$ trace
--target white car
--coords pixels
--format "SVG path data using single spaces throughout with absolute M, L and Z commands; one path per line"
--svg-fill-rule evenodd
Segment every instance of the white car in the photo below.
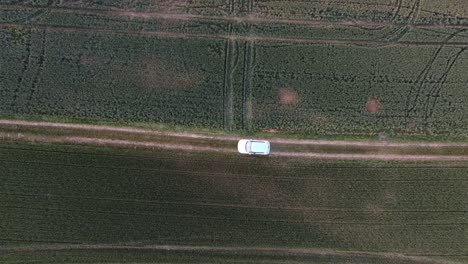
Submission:
M 242 139 L 238 141 L 238 151 L 243 154 L 258 155 L 268 155 L 270 151 L 270 144 L 268 141 L 262 140 Z

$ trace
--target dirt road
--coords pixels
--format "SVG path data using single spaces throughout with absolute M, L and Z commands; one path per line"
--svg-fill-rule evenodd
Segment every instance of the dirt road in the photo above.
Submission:
M 71 144 L 100 145 L 137 148 L 167 149 L 188 151 L 209 152 L 236 153 L 236 143 L 242 136 L 226 136 L 210 134 L 184 133 L 180 132 L 160 131 L 138 128 L 102 125 L 45 122 L 41 122 L 0 119 L 0 138 L 5 140 Z M 272 144 L 271 157 L 289 157 L 313 159 L 359 159 L 382 160 L 444 161 L 468 161 L 468 155 L 464 154 L 465 149 L 468 154 L 468 142 L 418 142 L 400 143 L 396 142 L 325 140 L 308 140 L 277 138 L 268 138 Z M 439 150 L 449 151 L 455 147 L 461 155 L 437 154 Z M 427 153 L 421 154 L 420 148 Z
M 157 36 L 173 38 L 194 38 L 217 39 L 232 40 L 253 41 L 277 42 L 307 44 L 321 44 L 344 45 L 366 45 L 379 46 L 383 45 L 398 46 L 438 46 L 443 45 L 447 47 L 468 47 L 468 42 L 464 41 L 451 42 L 431 41 L 399 41 L 355 39 L 320 39 L 298 38 L 281 37 L 261 36 L 251 36 L 224 34 L 181 33 L 165 31 L 133 30 L 124 30 L 100 28 L 94 28 L 71 26 L 41 25 L 22 23 L 0 23 L 0 28 L 29 28 L 45 30 L 53 30 L 71 32 L 87 32 L 108 33 L 112 33 L 130 35 L 138 35 Z
M 275 23 L 282 24 L 305 25 L 313 27 L 328 27 L 332 26 L 339 27 L 354 27 L 358 26 L 365 27 L 398 27 L 409 26 L 413 28 L 468 28 L 467 24 L 429 23 L 425 23 L 382 21 L 370 21 L 364 20 L 346 19 L 334 21 L 302 19 L 273 18 L 258 16 L 217 16 L 197 15 L 186 13 L 174 13 L 154 12 L 119 10 L 109 10 L 86 8 L 79 8 L 75 7 L 71 8 L 55 6 L 43 6 L 23 4 L 0 4 L 0 8 L 6 9 L 25 10 L 56 11 L 56 12 L 75 13 L 94 15 L 115 16 L 119 16 L 132 18 L 157 19 L 180 20 L 185 21 L 195 19 L 203 20 L 224 21 L 240 23 L 244 22 L 255 23 Z M 424 10 L 429 13 L 439 13 L 441 12 Z M 406 10 L 411 8 L 407 5 Z M 359 3 L 363 5 L 367 3 Z

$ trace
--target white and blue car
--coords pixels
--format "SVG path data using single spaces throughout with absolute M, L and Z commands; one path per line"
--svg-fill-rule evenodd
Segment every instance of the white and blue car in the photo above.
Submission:
M 242 139 L 238 141 L 238 151 L 243 154 L 256 155 L 268 155 L 270 152 L 270 144 L 268 141 L 262 140 Z

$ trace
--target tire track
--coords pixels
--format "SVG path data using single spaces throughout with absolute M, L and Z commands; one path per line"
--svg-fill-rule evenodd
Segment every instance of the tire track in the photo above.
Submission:
M 32 46 L 31 39 L 31 34 L 32 34 L 31 30 L 29 30 L 27 35 L 25 44 L 26 48 L 26 54 L 27 55 L 23 56 L 22 66 L 21 72 L 18 78 L 18 86 L 14 89 L 13 99 L 10 105 L 12 109 L 16 105 L 17 97 L 18 99 L 18 94 L 21 89 L 22 88 L 26 72 L 27 72 L 31 64 L 31 44 Z
M 244 45 L 243 73 L 242 86 L 242 129 L 247 131 L 251 131 L 252 125 L 252 85 L 254 57 L 255 48 L 255 44 L 254 40 L 246 39 Z M 250 17 L 255 17 L 251 15 L 253 11 L 254 4 L 254 0 L 246 0 L 244 8 L 244 12 Z M 247 24 L 245 30 L 248 36 L 252 36 L 252 24 Z
M 231 16 L 235 15 L 235 0 L 228 0 L 228 8 L 229 6 L 228 10 L 229 16 Z
M 218 39 L 230 40 L 251 41 L 278 42 L 324 45 L 324 44 L 335 45 L 366 45 L 377 46 L 381 45 L 394 46 L 440 46 L 442 42 L 436 41 L 393 41 L 359 40 L 350 39 L 346 40 L 328 39 L 310 39 L 298 38 L 276 37 L 254 36 L 213 34 L 185 33 L 181 33 L 162 31 L 150 31 L 142 30 L 138 31 L 130 30 L 123 30 L 96 28 L 90 28 L 63 26 L 37 25 L 27 24 L 0 23 L 0 28 L 10 28 L 19 27 L 40 29 L 48 31 L 53 30 L 73 32 L 85 32 L 106 33 L 132 35 L 142 35 L 175 38 L 195 38 Z M 450 42 L 444 43 L 445 46 L 456 47 L 464 47 L 468 46 L 468 41 L 460 42 Z
M 147 148 L 154 149 L 152 148 L 174 150 L 181 150 L 199 152 L 213 152 L 236 153 L 236 149 L 200 146 L 185 144 L 175 144 L 161 143 L 150 141 L 135 141 L 127 140 L 105 139 L 101 138 L 79 137 L 68 136 L 60 137 L 39 136 L 32 134 L 20 134 L 22 135 L 0 132 L 0 139 L 19 140 L 23 140 L 35 142 L 58 143 L 93 145 L 130 147 L 137 148 Z
M 402 1 L 404 0 L 396 0 L 395 4 L 395 8 L 392 11 L 393 14 L 391 18 L 391 21 L 395 21 L 398 16 L 399 16 L 400 11 L 402 7 Z
M 152 135 L 158 135 L 170 137 L 177 137 L 195 139 L 207 139 L 229 141 L 238 141 L 242 136 L 229 136 L 211 135 L 180 132 L 166 132 L 140 128 L 103 125 L 82 124 L 53 122 L 16 120 L 4 119 L 0 119 L 0 125 L 25 127 L 48 128 L 74 129 L 81 130 L 101 131 L 110 132 L 119 132 Z M 280 144 L 320 145 L 329 146 L 365 146 L 386 147 L 432 147 L 436 148 L 445 147 L 468 147 L 468 142 L 411 142 L 407 143 L 393 142 L 369 141 L 357 141 L 335 140 L 296 139 L 280 138 L 269 138 L 269 142 Z
M 150 141 L 137 141 L 114 139 L 96 138 L 76 136 L 53 136 L 30 134 L 9 133 L 1 132 L 0 137 L 5 140 L 42 142 L 51 143 L 96 145 L 132 148 L 167 149 L 200 152 L 237 153 L 235 147 L 215 147 L 187 144 L 171 144 L 166 142 Z M 442 155 L 394 154 L 387 153 L 369 154 L 337 153 L 293 152 L 277 151 L 273 150 L 270 154 L 274 157 L 289 157 L 323 159 L 347 159 L 352 160 L 357 159 L 380 160 L 396 160 L 417 161 L 421 160 L 434 161 L 468 161 L 468 156 Z M 468 143 L 446 143 L 440 142 L 424 143 L 420 142 L 412 143 L 391 143 L 369 142 L 340 141 L 312 140 L 298 140 L 274 138 L 270 140 L 272 143 L 285 144 L 323 145 L 344 146 L 378 146 L 387 147 L 391 146 L 396 147 L 437 147 L 447 146 L 467 147 Z M 86 125 L 57 123 L 19 121 L 11 120 L 0 120 L 0 124 L 7 125 L 18 125 L 28 127 L 48 127 L 73 128 L 83 130 L 89 129 L 95 131 L 137 131 L 137 133 L 152 133 L 152 131 L 128 128 L 114 128 L 107 126 Z M 202 138 L 206 137 L 219 140 L 222 138 L 235 141 L 239 139 L 238 137 L 220 137 L 188 134 L 187 136 L 191 138 Z M 184 136 L 176 133 L 175 132 L 174 136 Z M 170 136 L 171 132 L 164 135 Z
M 406 98 L 407 98 L 405 106 L 405 115 L 408 119 L 413 111 L 414 114 L 416 108 L 418 105 L 418 100 L 422 90 L 425 85 L 425 81 L 427 80 L 427 77 L 430 72 L 432 68 L 434 63 L 443 49 L 447 47 L 447 43 L 454 38 L 459 34 L 464 32 L 467 30 L 458 30 L 450 35 L 444 40 L 433 54 L 428 62 L 425 67 L 418 76 L 415 83 L 418 85 L 415 91 L 414 86 L 412 86 L 408 93 Z
M 418 155 L 378 154 L 344 154 L 324 153 L 302 152 L 273 152 L 272 150 L 271 156 L 278 157 L 289 157 L 302 158 L 325 159 L 352 160 L 378 160 L 395 161 L 399 160 L 412 161 L 468 161 L 468 156 L 455 156 L 433 155 Z
M 421 0 L 415 0 L 414 4 L 413 4 L 409 13 L 405 18 L 403 23 L 399 23 L 395 22 L 396 19 L 399 15 L 401 8 L 402 0 L 397 0 L 397 7 L 389 23 L 399 24 L 401 26 L 392 30 L 385 36 L 381 38 L 374 39 L 374 40 L 397 41 L 403 38 L 413 26 L 414 25 L 420 10 L 420 4 Z M 379 27 L 380 31 L 386 27 Z M 369 30 L 368 28 L 362 27 L 361 28 Z M 384 44 L 379 46 L 385 46 Z M 373 30 L 375 29 L 370 29 Z
M 28 23 L 32 22 L 47 13 L 47 11 L 42 9 L 40 9 L 34 12 L 34 13 L 23 18 L 22 18 L 15 19 L 9 22 L 13 23 Z M 0 7 L 1 9 L 1 4 Z M 21 7 L 20 9 L 22 9 Z
M 47 31 L 43 29 L 42 36 L 41 49 L 38 58 L 37 65 L 38 68 L 35 73 L 32 81 L 31 90 L 28 96 L 28 98 L 27 103 L 30 104 L 33 97 L 36 92 L 37 92 L 38 88 L 38 84 L 40 80 L 45 62 L 46 55 L 45 53 L 47 42 Z
M 52 137 L 32 135 L 21 135 L 5 133 L 0 133 L 0 139 L 7 140 L 25 141 L 53 143 L 79 144 L 123 147 L 142 148 L 152 148 L 201 152 L 209 152 L 238 153 L 234 148 L 220 148 L 200 146 L 176 144 L 169 144 L 146 141 L 141 141 L 119 140 L 96 138 L 80 137 Z M 468 161 L 468 156 L 458 156 L 452 155 L 448 156 L 440 155 L 417 155 L 395 154 L 354 154 L 332 153 L 297 152 L 286 152 L 272 151 L 270 156 L 277 157 L 289 157 L 302 158 L 325 159 L 352 160 L 357 160 L 361 159 L 368 160 L 389 160 L 420 161 Z
M 29 5 L 18 5 L 0 4 L 0 8 L 10 8 L 27 10 L 34 9 L 65 12 L 71 13 L 100 15 L 113 16 L 119 16 L 132 18 L 136 17 L 149 19 L 148 18 L 175 20 L 188 20 L 197 19 L 204 20 L 223 21 L 239 23 L 267 23 L 292 24 L 305 25 L 317 27 L 330 26 L 353 27 L 357 26 L 374 27 L 388 26 L 393 27 L 403 27 L 408 26 L 416 28 L 468 28 L 468 24 L 450 24 L 436 23 L 432 24 L 414 23 L 380 22 L 373 22 L 362 20 L 321 21 L 302 19 L 288 19 L 266 18 L 250 16 L 243 16 L 239 17 L 235 16 L 207 16 L 188 14 L 181 14 L 150 12 L 146 12 L 93 9 L 68 8 L 64 7 L 54 7 L 50 6 L 46 7 L 42 7 Z M 255 2 L 246 0 L 248 3 L 248 8 L 252 10 Z M 406 7 L 412 10 L 414 9 L 414 5 L 411 7 Z M 21 21 L 11 21 L 11 23 L 18 23 Z M 423 11 L 423 9 L 418 8 L 418 10 Z
M 243 81 L 242 85 L 243 89 L 242 103 L 243 115 L 242 122 L 244 130 L 250 131 L 252 127 L 252 85 L 254 57 L 255 48 L 254 47 L 255 44 L 254 41 L 246 41 L 244 48 L 244 56 L 243 77 Z
M 445 69 L 442 75 L 432 87 L 426 96 L 426 102 L 424 108 L 424 119 L 427 124 L 428 119 L 433 116 L 434 110 L 442 88 L 444 85 L 448 77 L 448 75 L 460 56 L 467 50 L 467 48 L 463 48 L 454 55 L 448 61 Z M 432 103 L 431 101 L 432 98 Z
M 458 262 L 430 259 L 429 256 L 448 256 L 446 255 L 422 255 L 414 256 L 388 252 L 382 253 L 359 251 L 338 251 L 326 249 L 296 248 L 260 247 L 226 247 L 204 246 L 163 245 L 146 245 L 142 246 L 128 245 L 102 244 L 93 244 L 87 245 L 83 243 L 76 242 L 76 244 L 62 245 L 34 246 L 23 246 L 0 248 L 0 252 L 9 254 L 31 252 L 65 251 L 72 250 L 78 250 L 87 251 L 94 250 L 101 251 L 116 250 L 128 252 L 132 250 L 145 251 L 160 251 L 165 254 L 169 253 L 206 255 L 221 254 L 228 257 L 230 254 L 237 257 L 242 256 L 246 257 L 250 256 L 258 258 L 261 257 L 268 257 L 287 260 L 300 258 L 303 259 L 328 258 L 336 260 L 348 260 L 379 263 L 391 261 L 402 261 L 412 264 L 459 264 Z M 39 242 L 44 242 L 55 243 L 47 241 L 36 241 Z M 450 255 L 453 256 L 463 256 L 461 255 Z M 62 244 L 70 243 L 69 241 Z M 25 240 L 30 242 L 32 240 Z
M 225 69 L 224 73 L 223 98 L 224 124 L 224 129 L 230 132 L 233 128 L 234 118 L 234 97 L 233 76 L 238 64 L 238 42 L 234 39 L 227 39 L 225 47 L 225 63 L 224 67 Z M 229 34 L 232 34 L 232 26 L 230 23 L 228 27 Z

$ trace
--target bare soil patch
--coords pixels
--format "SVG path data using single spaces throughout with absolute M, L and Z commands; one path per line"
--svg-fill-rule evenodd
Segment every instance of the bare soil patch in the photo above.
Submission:
M 375 113 L 380 112 L 381 108 L 380 102 L 379 102 L 377 98 L 378 97 L 372 96 L 368 101 L 366 106 L 367 112 L 371 113 Z
M 237 153 L 236 149 L 225 144 L 218 144 L 223 141 L 238 141 L 241 136 L 224 136 L 149 130 L 138 128 L 83 124 L 40 122 L 13 120 L 0 120 L 0 126 L 10 127 L 15 126 L 17 130 L 13 132 L 0 132 L 0 139 L 9 140 L 27 141 L 53 143 L 82 144 L 117 146 L 140 148 L 153 148 L 208 152 Z M 287 145 L 281 150 L 274 150 L 270 155 L 278 157 L 290 157 L 320 159 L 356 159 L 379 160 L 408 160 L 431 161 L 468 161 L 468 155 L 446 155 L 434 154 L 420 155 L 419 153 L 409 154 L 403 150 L 404 148 L 423 147 L 430 148 L 453 147 L 468 147 L 468 143 L 464 142 L 419 142 L 405 143 L 393 142 L 350 141 L 312 140 L 275 138 L 268 138 L 272 144 Z M 296 144 L 304 145 L 339 146 L 362 146 L 387 148 L 392 147 L 402 148 L 401 152 L 394 153 L 384 151 L 377 153 L 357 153 L 317 152 L 313 150 L 297 152 L 292 145 Z M 133 140 L 111 139 L 103 136 L 97 137 L 87 135 L 83 136 L 82 132 L 87 130 L 95 132 L 99 131 L 104 133 L 121 132 L 148 135 L 158 135 L 189 139 L 194 141 L 180 142 L 171 142 L 167 140 L 151 139 Z M 26 127 L 47 128 L 60 128 L 65 129 L 78 130 L 74 133 L 67 133 L 61 136 L 37 133 L 33 134 L 21 133 L 21 129 Z M 200 140 L 215 140 L 219 142 L 213 145 L 208 142 L 200 142 Z
M 280 104 L 283 106 L 292 107 L 297 105 L 300 101 L 300 99 L 298 94 L 296 91 L 289 87 L 283 87 L 279 89 L 279 96 Z
M 280 131 L 276 129 L 270 128 L 262 128 L 261 131 L 267 133 L 279 133 Z

